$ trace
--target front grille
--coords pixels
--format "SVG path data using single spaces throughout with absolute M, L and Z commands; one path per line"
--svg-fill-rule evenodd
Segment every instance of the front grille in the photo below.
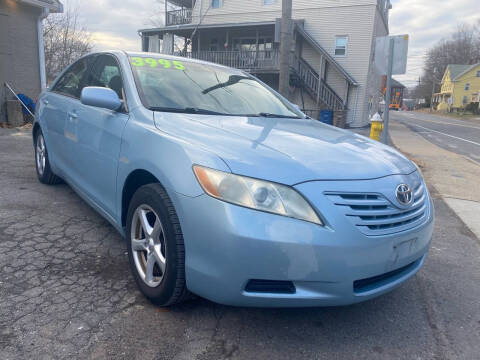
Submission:
M 385 285 L 406 274 L 415 269 L 421 260 L 419 259 L 407 265 L 400 268 L 380 275 L 354 281 L 354 293 L 360 293 L 370 291 Z
M 253 279 L 249 280 L 245 288 L 245 292 L 267 293 L 284 294 L 296 294 L 296 289 L 292 281 L 288 281 L 266 280 Z
M 387 198 L 380 194 L 368 193 L 339 193 L 327 192 L 326 195 L 349 219 L 361 232 L 369 236 L 382 235 L 403 231 L 417 226 L 423 222 L 427 213 L 428 202 L 428 198 L 427 192 L 423 183 L 419 181 L 414 187 L 414 203 L 406 209 L 401 209 L 391 203 Z

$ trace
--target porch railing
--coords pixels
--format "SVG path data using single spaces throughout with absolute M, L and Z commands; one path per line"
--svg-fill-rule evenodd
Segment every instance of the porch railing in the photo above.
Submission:
M 273 70 L 279 70 L 279 53 L 275 50 L 269 51 L 203 51 L 182 53 L 177 55 L 211 62 L 231 67 L 248 71 Z
M 279 52 L 275 50 L 269 51 L 208 51 L 186 52 L 176 53 L 175 55 L 211 62 L 251 72 L 262 71 L 278 71 L 280 66 Z M 322 102 L 328 109 L 335 110 L 345 110 L 345 105 L 343 99 L 339 97 L 336 93 L 323 79 L 321 81 L 317 72 L 304 60 L 295 56 L 291 61 L 292 70 L 301 81 L 314 98 Z
M 297 75 L 303 82 L 310 92 L 325 104 L 329 109 L 336 110 L 344 110 L 345 106 L 344 102 L 335 92 L 335 91 L 328 86 L 323 79 L 321 81 L 318 74 L 311 67 L 307 62 L 295 56 L 293 63 L 293 68 L 297 74 Z
M 190 24 L 192 21 L 192 9 L 182 9 L 178 10 L 168 11 L 166 15 L 166 25 L 168 26 L 173 25 L 177 25 Z

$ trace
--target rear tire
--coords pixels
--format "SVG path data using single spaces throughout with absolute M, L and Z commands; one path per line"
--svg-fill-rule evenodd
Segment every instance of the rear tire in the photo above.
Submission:
M 167 306 L 179 303 L 189 298 L 190 294 L 186 287 L 185 274 L 185 252 L 183 236 L 177 214 L 171 201 L 163 187 L 159 184 L 148 184 L 139 188 L 132 197 L 127 214 L 126 231 L 128 254 L 131 271 L 140 290 L 150 301 L 159 306 Z
M 35 160 L 37 176 L 40 182 L 44 184 L 51 185 L 57 184 L 61 182 L 61 179 L 53 173 L 50 166 L 48 153 L 42 131 L 38 130 L 35 134 Z

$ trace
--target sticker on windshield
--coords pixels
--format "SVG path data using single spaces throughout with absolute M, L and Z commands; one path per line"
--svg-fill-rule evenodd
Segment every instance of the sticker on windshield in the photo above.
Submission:
M 139 67 L 149 67 L 153 68 L 158 67 L 168 69 L 170 68 L 178 70 L 184 70 L 185 68 L 182 62 L 174 60 L 162 59 L 149 58 L 137 57 L 132 57 L 130 58 L 132 66 Z

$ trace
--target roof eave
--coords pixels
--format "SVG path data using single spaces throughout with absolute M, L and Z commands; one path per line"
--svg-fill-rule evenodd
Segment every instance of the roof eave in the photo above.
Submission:
M 156 28 L 141 29 L 137 31 L 140 33 L 152 33 L 165 32 L 179 30 L 186 30 L 198 28 L 199 29 L 222 28 L 234 27 L 253 26 L 275 25 L 275 21 L 264 21 L 262 22 L 253 22 L 233 23 L 211 24 L 193 24 L 174 25 Z
M 177 6 L 184 6 L 182 7 L 190 8 L 194 6 L 194 2 L 193 5 L 191 0 L 168 0 L 168 2 Z
M 42 8 L 47 9 L 52 13 L 62 13 L 64 10 L 63 4 L 60 1 L 54 0 L 53 3 L 49 3 L 39 0 L 17 0 L 19 1 L 26 4 L 33 6 Z

